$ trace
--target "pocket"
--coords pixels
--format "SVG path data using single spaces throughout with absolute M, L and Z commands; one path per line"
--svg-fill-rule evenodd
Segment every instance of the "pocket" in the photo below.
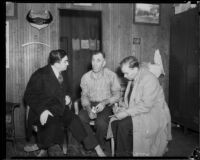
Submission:
M 147 115 L 145 119 L 144 120 L 145 134 L 145 135 L 147 138 L 151 138 L 153 136 L 157 133 L 159 126 L 158 128 L 159 124 L 158 125 L 159 122 L 151 115 Z

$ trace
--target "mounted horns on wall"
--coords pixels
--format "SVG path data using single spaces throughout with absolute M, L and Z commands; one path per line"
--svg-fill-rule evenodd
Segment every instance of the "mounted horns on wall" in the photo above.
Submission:
M 30 24 L 31 26 L 36 28 L 40 30 L 41 29 L 46 27 L 50 24 L 53 19 L 53 17 L 50 12 L 50 11 L 45 10 L 45 12 L 41 14 L 42 13 L 36 13 L 32 10 L 30 10 L 27 15 L 26 18 L 26 19 Z

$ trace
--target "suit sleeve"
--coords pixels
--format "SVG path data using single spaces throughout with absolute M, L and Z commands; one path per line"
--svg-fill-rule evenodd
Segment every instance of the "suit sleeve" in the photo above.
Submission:
M 44 97 L 42 90 L 43 92 L 43 86 L 42 77 L 40 73 L 36 71 L 31 77 L 27 85 L 24 96 L 24 99 L 27 104 L 28 105 L 29 105 L 32 110 L 39 116 L 40 116 L 40 114 L 47 108 L 43 105 L 45 104 L 40 100 L 45 98 Z
M 135 104 L 134 107 L 131 107 L 126 110 L 131 116 L 134 116 L 138 114 L 145 113 L 149 112 L 153 106 L 154 103 L 158 93 L 159 89 L 159 84 L 157 79 L 151 76 L 146 76 L 143 81 L 142 83 L 145 84 L 141 87 L 142 89 L 142 95 L 138 103 Z
M 64 76 L 65 90 L 65 95 L 67 95 L 71 97 L 72 97 L 71 92 L 70 94 L 71 82 L 70 84 L 69 79 L 65 74 Z

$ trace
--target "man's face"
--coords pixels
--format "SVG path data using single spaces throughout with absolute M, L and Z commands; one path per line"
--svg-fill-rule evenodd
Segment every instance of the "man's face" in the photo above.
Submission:
M 93 72 L 97 73 L 101 71 L 102 71 L 103 67 L 104 69 L 105 64 L 105 60 L 102 54 L 100 52 L 99 54 L 93 55 L 92 60 L 92 66 Z
M 68 58 L 69 57 L 65 56 L 61 59 L 61 61 L 57 63 L 57 68 L 58 66 L 59 71 L 63 71 L 66 70 L 68 65 L 69 65 Z
M 126 64 L 122 65 L 122 66 L 121 70 L 124 75 L 125 78 L 129 80 L 133 80 L 137 74 L 138 72 L 138 68 L 137 67 L 131 68 L 129 68 L 129 64 Z

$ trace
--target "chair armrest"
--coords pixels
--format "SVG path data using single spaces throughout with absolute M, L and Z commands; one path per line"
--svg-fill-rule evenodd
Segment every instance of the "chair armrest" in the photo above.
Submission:
M 6 121 L 10 122 L 14 124 L 14 110 L 19 107 L 21 106 L 19 105 L 21 104 L 17 103 L 6 102 L 6 118 L 7 116 Z
M 74 110 L 76 115 L 80 114 L 79 113 L 79 100 L 76 100 L 74 103 Z

